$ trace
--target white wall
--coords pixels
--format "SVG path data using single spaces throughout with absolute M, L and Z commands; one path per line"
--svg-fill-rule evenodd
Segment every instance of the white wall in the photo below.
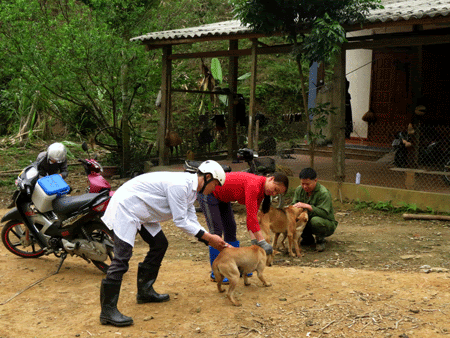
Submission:
M 372 50 L 366 50 L 361 49 L 357 50 L 350 50 L 346 51 L 346 70 L 347 78 L 350 83 L 349 91 L 351 96 L 351 100 L 353 124 L 353 132 L 350 137 L 363 138 L 367 138 L 368 130 L 368 124 L 362 120 L 362 116 L 368 111 L 369 105 L 371 78 L 372 60 Z M 366 30 L 354 32 L 348 33 L 347 37 L 366 35 L 370 35 L 372 31 Z

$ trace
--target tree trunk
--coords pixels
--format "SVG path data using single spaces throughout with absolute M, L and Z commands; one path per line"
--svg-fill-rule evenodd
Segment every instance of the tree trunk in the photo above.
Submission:
M 122 165 L 123 173 L 126 174 L 130 171 L 130 141 L 129 116 L 129 110 L 128 85 L 127 72 L 128 74 L 128 67 L 124 60 L 121 71 L 122 83 L 122 122 L 121 126 L 122 134 L 122 155 L 121 153 L 122 161 Z
M 423 220 L 441 220 L 450 221 L 450 216 L 438 215 L 418 214 L 403 214 L 403 218 L 406 220 L 420 219 Z

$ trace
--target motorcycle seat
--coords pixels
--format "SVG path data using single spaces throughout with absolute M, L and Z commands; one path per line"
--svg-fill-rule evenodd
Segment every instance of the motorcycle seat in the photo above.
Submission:
M 102 193 L 89 193 L 75 196 L 65 196 L 55 199 L 52 203 L 54 213 L 66 214 L 70 214 L 76 211 L 82 207 L 87 205 L 100 195 Z
M 203 162 L 201 161 L 185 160 L 184 169 L 187 172 L 192 173 L 196 173 L 198 168 Z M 231 172 L 232 170 L 230 166 L 221 164 L 222 167 L 225 172 Z

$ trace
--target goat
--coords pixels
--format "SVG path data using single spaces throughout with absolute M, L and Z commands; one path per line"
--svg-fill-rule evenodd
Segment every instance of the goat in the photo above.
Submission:
M 173 154 L 173 149 L 175 148 L 177 158 L 179 155 L 178 150 L 180 145 L 182 144 L 182 140 L 179 135 L 176 131 L 166 130 L 165 143 L 166 146 L 169 147 L 171 157 Z

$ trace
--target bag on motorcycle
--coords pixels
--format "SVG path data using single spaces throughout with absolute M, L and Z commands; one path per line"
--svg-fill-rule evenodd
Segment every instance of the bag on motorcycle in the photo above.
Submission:
M 57 197 L 67 194 L 70 190 L 70 188 L 64 180 L 58 173 L 53 175 L 46 176 L 38 180 L 34 188 L 32 196 L 32 200 L 36 208 L 41 212 L 46 212 L 52 210 L 52 201 Z

